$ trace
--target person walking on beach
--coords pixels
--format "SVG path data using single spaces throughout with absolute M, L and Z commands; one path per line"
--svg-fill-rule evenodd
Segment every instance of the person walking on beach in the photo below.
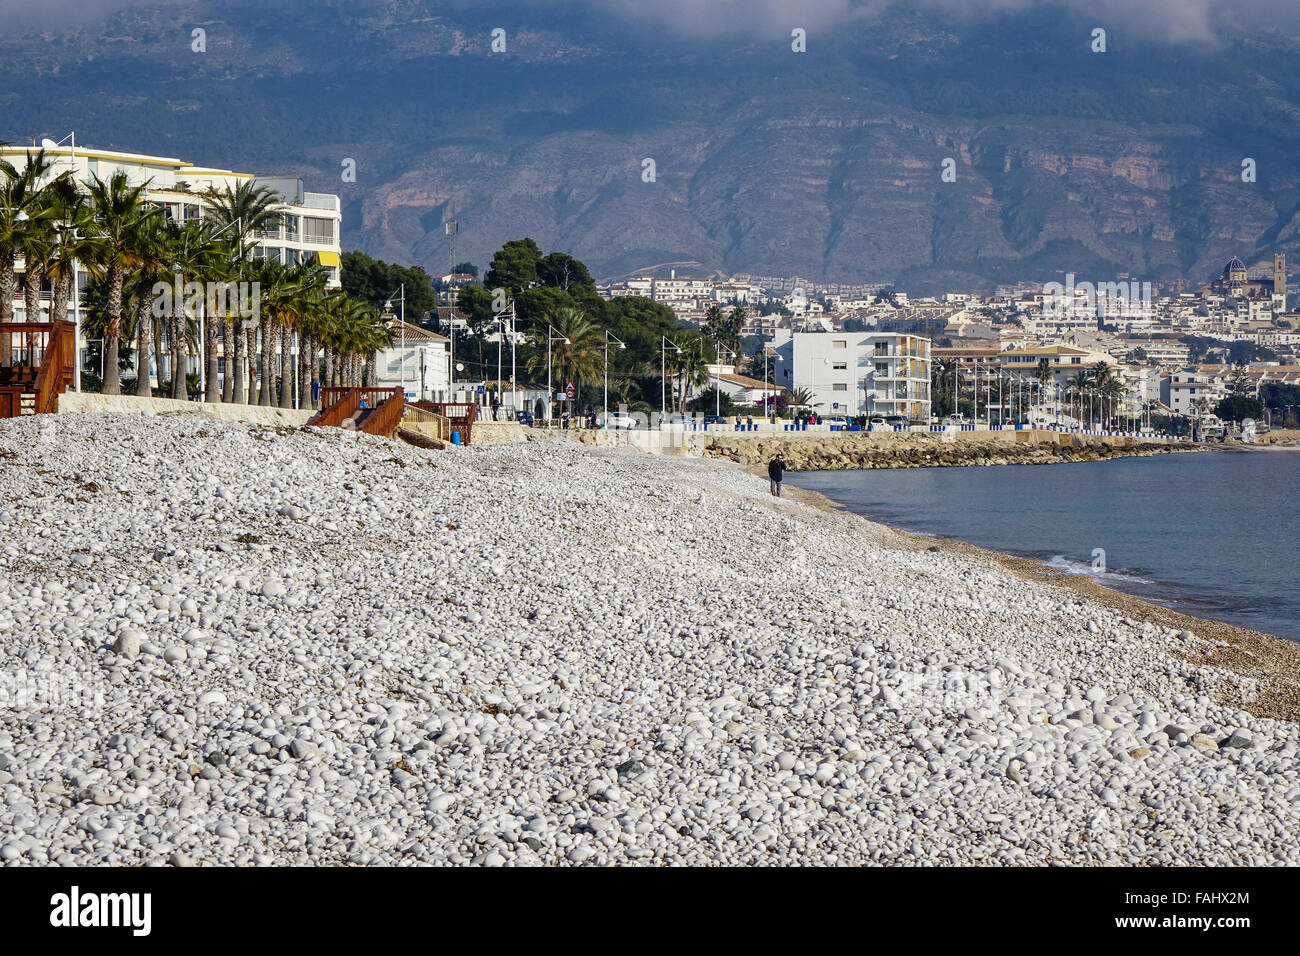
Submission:
M 769 461 L 768 470 L 770 482 L 770 490 L 772 495 L 776 497 L 781 497 L 781 486 L 783 478 L 783 473 L 786 467 L 783 454 L 778 453 L 773 460 Z

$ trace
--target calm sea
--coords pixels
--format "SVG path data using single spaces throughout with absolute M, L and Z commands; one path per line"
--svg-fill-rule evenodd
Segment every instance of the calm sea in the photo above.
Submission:
M 913 532 L 959 539 L 987 548 L 1046 561 L 1063 572 L 1093 575 L 1099 583 L 1193 615 L 1212 618 L 1300 641 L 1300 451 L 1188 454 L 1073 464 L 789 473 L 790 484 L 819 492 L 868 517 Z

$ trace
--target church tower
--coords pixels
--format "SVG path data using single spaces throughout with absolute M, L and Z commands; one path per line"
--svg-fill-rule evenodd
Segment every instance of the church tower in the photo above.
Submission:
M 1277 252 L 1274 256 L 1273 275 L 1273 295 L 1282 297 L 1284 309 L 1287 289 L 1287 279 L 1285 255 Z

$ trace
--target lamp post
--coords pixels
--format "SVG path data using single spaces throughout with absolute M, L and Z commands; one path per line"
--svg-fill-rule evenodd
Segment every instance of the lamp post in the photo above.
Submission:
M 619 349 L 627 349 L 624 342 L 611 334 L 608 330 L 605 330 L 604 363 L 604 386 L 603 409 L 602 428 L 608 428 L 608 377 L 609 355 L 609 346 L 611 339 L 618 343 Z
M 666 417 L 666 352 L 667 346 L 671 344 L 679 356 L 682 352 L 681 348 L 661 334 L 661 415 L 660 426 L 661 430 Z
M 402 283 L 396 293 L 389 296 L 384 305 L 385 310 L 391 311 L 394 299 L 398 300 L 400 307 L 399 321 L 401 326 L 400 346 L 401 350 L 401 385 L 404 403 L 406 394 L 405 381 L 406 365 L 407 361 L 405 323 L 404 316 L 405 296 L 404 283 Z M 371 383 L 372 387 L 376 383 Z
M 552 405 L 554 395 L 552 381 L 552 342 L 558 340 L 563 341 L 566 345 L 569 344 L 569 338 L 559 334 L 548 323 L 548 366 L 547 383 L 548 387 L 547 410 L 546 424 L 549 428 L 552 420 Z

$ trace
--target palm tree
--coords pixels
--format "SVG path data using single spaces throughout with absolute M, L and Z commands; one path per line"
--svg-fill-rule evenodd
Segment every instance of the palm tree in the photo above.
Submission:
M 251 243 L 250 238 L 256 230 L 278 228 L 283 217 L 276 207 L 281 200 L 269 187 L 259 186 L 251 179 L 233 189 L 227 185 L 222 191 L 208 194 L 207 218 L 215 227 L 212 234 L 229 240 L 234 247 L 234 258 L 240 278 L 244 278 L 244 265 Z M 234 318 L 228 315 L 222 329 L 223 348 L 227 372 L 222 393 L 223 401 L 262 403 L 255 395 L 244 395 L 244 359 L 248 359 L 249 391 L 252 392 L 256 364 L 257 325 L 249 324 L 244 327 L 241 335 Z
M 1071 389 L 1077 400 L 1077 409 L 1076 420 L 1082 421 L 1083 415 L 1083 402 L 1091 387 L 1092 378 L 1086 370 L 1079 370 L 1066 384 Z
M 564 340 L 551 343 L 551 366 L 555 378 L 561 383 L 574 382 L 576 395 L 580 395 L 583 381 L 596 381 L 602 376 L 604 340 L 603 333 L 580 308 L 565 307 L 548 314 L 547 321 Z M 531 374 L 544 374 L 546 370 L 547 346 L 547 331 L 543 329 L 533 333 L 540 336 L 540 343 L 534 355 L 525 363 Z
M 171 398 L 188 399 L 187 377 L 189 325 L 206 309 L 206 295 L 201 295 L 198 303 L 188 301 L 184 291 L 189 283 L 201 277 L 216 276 L 223 261 L 222 247 L 211 238 L 211 231 L 201 220 L 179 224 L 169 221 L 164 229 L 165 257 L 175 282 L 171 313 L 167 326 L 171 360 Z M 206 323 L 203 346 L 204 353 L 215 356 L 216 324 Z M 215 374 L 210 393 L 215 396 Z M 215 373 L 215 361 L 211 369 Z
M 146 215 L 135 232 L 130 255 L 130 271 L 126 285 L 135 304 L 135 322 L 137 339 L 135 392 L 138 397 L 153 397 L 150 368 L 153 364 L 152 343 L 155 318 L 153 307 L 155 286 L 159 283 L 172 283 L 173 277 L 169 272 L 166 223 L 162 215 Z
M 24 259 L 23 293 L 26 321 L 31 323 L 40 322 L 40 294 L 42 280 L 52 261 L 57 243 L 57 227 L 62 205 L 75 190 L 66 171 L 45 181 L 52 165 L 42 150 L 35 154 L 27 153 L 27 166 L 20 172 L 5 160 L 0 167 L 0 200 L 7 208 L 0 212 L 0 254 L 6 262 L 0 270 L 0 293 L 5 301 L 0 310 L 0 321 L 12 321 L 12 305 L 16 282 L 13 266 L 13 256 L 20 256 Z M 27 362 L 35 366 L 35 332 L 27 335 Z
M 13 304 L 16 288 L 15 257 L 22 255 L 32 233 L 39 231 L 39 225 L 34 225 L 33 220 L 38 217 L 53 218 L 49 208 L 49 198 L 41 182 L 52 166 L 43 149 L 34 154 L 28 152 L 25 167 L 20 171 L 7 160 L 0 158 L 0 322 L 8 323 L 13 321 Z M 36 321 L 30 314 L 27 321 Z
M 67 191 L 60 199 L 61 207 L 57 215 L 58 225 L 53 246 L 53 254 L 45 269 L 46 276 L 51 284 L 51 318 L 63 319 L 66 315 L 68 304 L 75 290 L 77 262 L 94 255 L 94 242 L 89 236 L 92 226 L 85 195 L 75 188 Z
M 669 368 L 674 377 L 675 407 L 678 412 L 684 409 L 687 396 L 692 388 L 709 385 L 710 375 L 704 351 L 705 339 L 699 332 L 679 332 L 667 338 L 681 350 L 669 358 Z
M 808 388 L 800 387 L 792 390 L 788 396 L 788 405 L 792 408 L 811 407 L 813 397 L 812 393 Z
M 137 233 L 142 223 L 150 213 L 143 205 L 141 200 L 148 183 L 130 186 L 124 172 L 118 171 L 106 182 L 95 176 L 89 186 L 89 198 L 93 221 L 96 256 L 87 262 L 92 275 L 104 281 L 106 288 L 106 314 L 103 394 L 120 395 L 120 374 L 117 360 L 123 308 L 123 287 Z

